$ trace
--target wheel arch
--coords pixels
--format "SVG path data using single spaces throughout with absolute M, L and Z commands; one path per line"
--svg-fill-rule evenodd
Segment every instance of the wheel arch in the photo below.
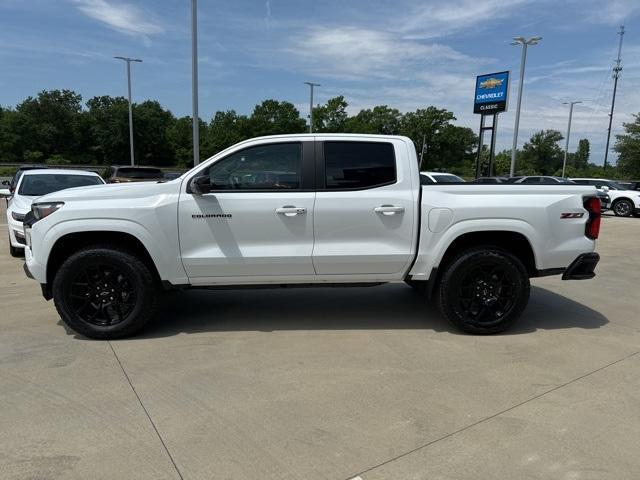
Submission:
M 463 233 L 455 238 L 447 247 L 439 263 L 438 268 L 441 271 L 461 252 L 469 248 L 486 245 L 496 247 L 506 251 L 512 254 L 521 260 L 527 271 L 530 277 L 537 275 L 535 255 L 532 245 L 528 238 L 523 233 L 506 230 L 488 230 Z
M 84 248 L 92 246 L 104 246 L 108 245 L 123 250 L 131 252 L 143 261 L 149 268 L 156 280 L 160 283 L 161 279 L 158 269 L 149 252 L 141 240 L 134 235 L 130 233 L 119 231 L 105 230 L 107 231 L 97 230 L 95 231 L 86 231 L 67 233 L 56 240 L 49 253 L 46 269 L 46 274 L 47 284 L 50 288 L 57 272 L 65 260 L 72 254 Z

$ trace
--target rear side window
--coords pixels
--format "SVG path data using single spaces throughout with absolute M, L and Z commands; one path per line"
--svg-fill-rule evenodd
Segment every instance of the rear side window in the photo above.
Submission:
M 327 190 L 361 189 L 372 188 L 391 184 L 396 182 L 396 165 L 393 145 L 389 143 L 373 142 L 324 142 L 325 175 L 325 186 Z

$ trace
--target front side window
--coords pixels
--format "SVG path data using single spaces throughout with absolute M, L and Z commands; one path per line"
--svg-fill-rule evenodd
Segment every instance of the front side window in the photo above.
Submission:
M 209 174 L 212 191 L 221 190 L 291 190 L 300 188 L 302 163 L 302 147 L 300 143 L 279 143 L 251 147 L 235 153 L 213 164 L 209 169 Z
M 324 142 L 325 178 L 325 186 L 327 190 L 357 189 L 372 188 L 395 183 L 396 179 L 396 165 L 393 145 L 389 143 L 373 142 L 338 142 Z
M 58 191 L 70 188 L 104 184 L 99 176 L 81 175 L 57 174 L 39 174 L 37 175 L 26 175 L 22 180 L 18 194 L 28 196 L 41 196 Z

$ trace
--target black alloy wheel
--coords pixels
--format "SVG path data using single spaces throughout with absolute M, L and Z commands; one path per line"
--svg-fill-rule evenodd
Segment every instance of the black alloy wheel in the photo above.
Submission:
M 495 247 L 470 248 L 460 254 L 446 266 L 438 287 L 438 301 L 442 314 L 465 332 L 477 334 L 489 334 L 503 331 L 519 318 L 528 302 L 530 286 L 528 272 L 520 260 L 510 253 Z
M 57 272 L 53 281 L 52 290 L 55 305 L 62 319 L 71 329 L 80 334 L 94 339 L 114 339 L 129 336 L 139 331 L 153 316 L 157 308 L 159 284 L 152 265 L 147 264 L 135 253 L 110 245 L 87 246 L 67 258 Z
M 88 266 L 84 269 L 78 271 L 69 291 L 69 306 L 80 319 L 90 324 L 98 326 L 113 326 L 125 320 L 131 313 L 136 302 L 135 290 L 130 279 L 121 271 L 112 265 L 102 264 Z

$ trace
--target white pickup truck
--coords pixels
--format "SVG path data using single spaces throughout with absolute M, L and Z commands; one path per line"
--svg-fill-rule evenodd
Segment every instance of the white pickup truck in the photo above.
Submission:
M 92 338 L 109 339 L 135 334 L 155 314 L 162 289 L 302 286 L 371 285 L 403 281 L 437 301 L 444 316 L 465 332 L 484 334 L 503 331 L 519 317 L 528 303 L 530 277 L 561 274 L 563 279 L 592 279 L 599 256 L 593 251 L 600 226 L 600 204 L 594 187 L 563 185 L 550 186 L 455 184 L 421 185 L 414 144 L 407 137 L 395 136 L 321 134 L 272 136 L 248 140 L 228 148 L 174 180 L 163 183 L 115 184 L 63 190 L 37 199 L 25 221 L 26 250 L 25 272 L 40 283 L 46 300 L 52 298 L 61 317 L 74 331 Z

